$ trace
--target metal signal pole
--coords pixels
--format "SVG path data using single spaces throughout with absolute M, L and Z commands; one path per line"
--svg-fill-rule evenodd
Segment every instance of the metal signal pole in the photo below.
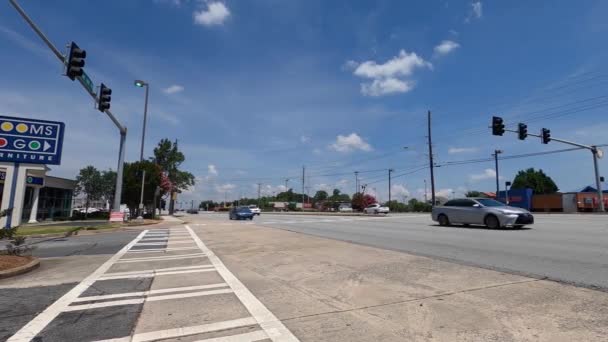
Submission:
M 431 124 L 431 112 L 429 109 L 428 114 L 428 141 L 430 170 L 431 184 L 431 190 L 432 206 L 435 206 L 436 203 L 435 194 L 434 169 L 433 155 L 432 148 Z
M 388 202 L 392 201 L 391 200 L 391 174 L 394 170 L 393 169 L 389 169 L 388 172 Z

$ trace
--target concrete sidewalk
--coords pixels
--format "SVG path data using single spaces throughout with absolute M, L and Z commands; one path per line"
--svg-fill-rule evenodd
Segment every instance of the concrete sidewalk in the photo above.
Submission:
M 240 222 L 221 224 L 201 218 L 192 227 L 253 294 L 263 303 L 302 341 L 584 341 L 608 341 L 608 293 L 570 286 L 548 281 L 455 264 L 438 260 L 263 227 Z

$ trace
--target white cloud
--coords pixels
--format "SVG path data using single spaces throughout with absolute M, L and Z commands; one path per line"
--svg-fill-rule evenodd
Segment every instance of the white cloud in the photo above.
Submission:
M 436 55 L 446 55 L 448 54 L 459 47 L 461 46 L 458 43 L 451 40 L 443 40 L 439 45 L 435 46 L 434 51 Z
M 302 135 L 301 137 L 300 135 L 300 139 L 301 143 L 305 144 L 306 143 L 310 142 L 310 137 L 308 136 Z
M 386 95 L 394 93 L 405 93 L 413 89 L 414 85 L 414 81 L 402 81 L 398 79 L 394 78 L 388 78 L 384 79 L 377 79 L 370 83 L 361 83 L 361 93 L 365 95 L 374 97 Z
M 405 196 L 408 197 L 410 197 L 410 191 L 405 187 L 407 186 L 403 185 L 395 184 L 397 185 L 392 185 L 391 190 L 391 195 L 395 197 L 393 198 L 401 198 Z
M 469 153 L 473 153 L 478 151 L 478 148 L 472 147 L 450 147 L 448 150 L 448 154 Z
M 221 193 L 230 192 L 236 188 L 236 186 L 235 184 L 227 183 L 226 184 L 216 185 L 215 188 L 216 192 Z
M 194 12 L 194 20 L 196 24 L 207 26 L 222 25 L 224 22 L 231 14 L 228 8 L 221 2 L 209 2 L 206 9 L 202 9 Z
M 425 68 L 432 69 L 432 64 L 426 61 L 415 53 L 409 53 L 404 50 L 400 50 L 399 54 L 386 62 L 379 65 L 376 61 L 366 61 L 359 64 L 353 61 L 347 61 L 346 66 L 354 69 L 353 74 L 362 78 L 372 79 L 374 81 L 361 84 L 361 94 L 368 96 L 379 96 L 396 93 L 404 93 L 413 89 L 415 82 L 404 78 L 410 77 L 416 69 L 423 69 Z
M 181 92 L 185 89 L 183 86 L 175 84 L 163 89 L 163 92 L 167 94 L 173 94 Z
M 472 181 L 477 181 L 489 179 L 495 179 L 496 177 L 496 171 L 493 169 L 487 168 L 489 169 L 485 169 L 483 173 L 470 175 L 471 182 Z M 502 177 L 499 178 L 502 179 Z
M 447 188 L 445 189 L 441 189 L 435 192 L 436 197 L 438 197 L 451 198 L 453 194 L 452 193 L 454 190 L 451 188 Z M 431 200 L 431 196 L 429 192 L 428 199 Z
M 353 60 L 349 60 L 343 65 L 343 69 L 346 70 L 355 70 L 359 65 L 359 63 Z
M 374 61 L 367 61 L 362 63 L 355 69 L 354 74 L 361 77 L 370 78 L 374 79 L 379 78 L 401 76 L 410 76 L 416 68 L 432 68 L 431 63 L 427 62 L 415 53 L 408 53 L 404 50 L 401 50 L 398 56 L 394 57 L 390 60 L 383 64 L 378 64 Z
M 216 176 L 218 175 L 218 172 L 216 166 L 212 164 L 209 164 L 208 167 L 208 171 L 209 175 Z
M 477 1 L 470 4 L 471 7 L 467 16 L 465 19 L 465 23 L 469 23 L 473 18 L 480 19 L 483 15 L 483 7 L 481 1 Z
M 355 133 L 350 133 L 352 134 L 346 136 L 338 135 L 336 139 L 336 142 L 330 145 L 329 148 L 339 152 L 349 152 L 355 150 L 367 151 L 371 151 L 372 147 L 359 136 Z
M 481 1 L 478 1 L 471 4 L 473 13 L 476 18 L 481 18 L 483 14 L 482 4 Z

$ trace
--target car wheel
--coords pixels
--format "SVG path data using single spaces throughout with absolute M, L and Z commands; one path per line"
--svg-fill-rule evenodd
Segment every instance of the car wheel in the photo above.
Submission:
M 374 210 L 374 214 L 377 215 L 379 213 L 378 210 Z
M 449 226 L 450 223 L 448 217 L 444 214 L 440 214 L 438 217 L 438 221 L 441 227 L 442 226 Z
M 500 223 L 498 219 L 495 215 L 489 215 L 485 218 L 484 222 L 487 227 L 491 229 L 496 229 L 500 228 Z
M 248 220 L 253 220 L 253 216 L 252 216 L 248 218 L 250 219 Z

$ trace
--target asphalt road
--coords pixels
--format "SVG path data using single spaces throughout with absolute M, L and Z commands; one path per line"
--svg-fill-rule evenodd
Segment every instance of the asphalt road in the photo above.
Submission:
M 554 280 L 597 289 L 608 290 L 608 216 L 588 215 L 540 214 L 536 216 L 536 223 L 528 229 L 516 230 L 509 229 L 499 230 L 492 230 L 481 227 L 441 227 L 432 222 L 428 214 L 391 215 L 384 217 L 350 217 L 310 215 L 270 214 L 263 214 L 253 220 L 255 224 L 393 250 L 400 251 L 513 273 Z M 199 214 L 217 220 L 229 220 L 225 214 Z

